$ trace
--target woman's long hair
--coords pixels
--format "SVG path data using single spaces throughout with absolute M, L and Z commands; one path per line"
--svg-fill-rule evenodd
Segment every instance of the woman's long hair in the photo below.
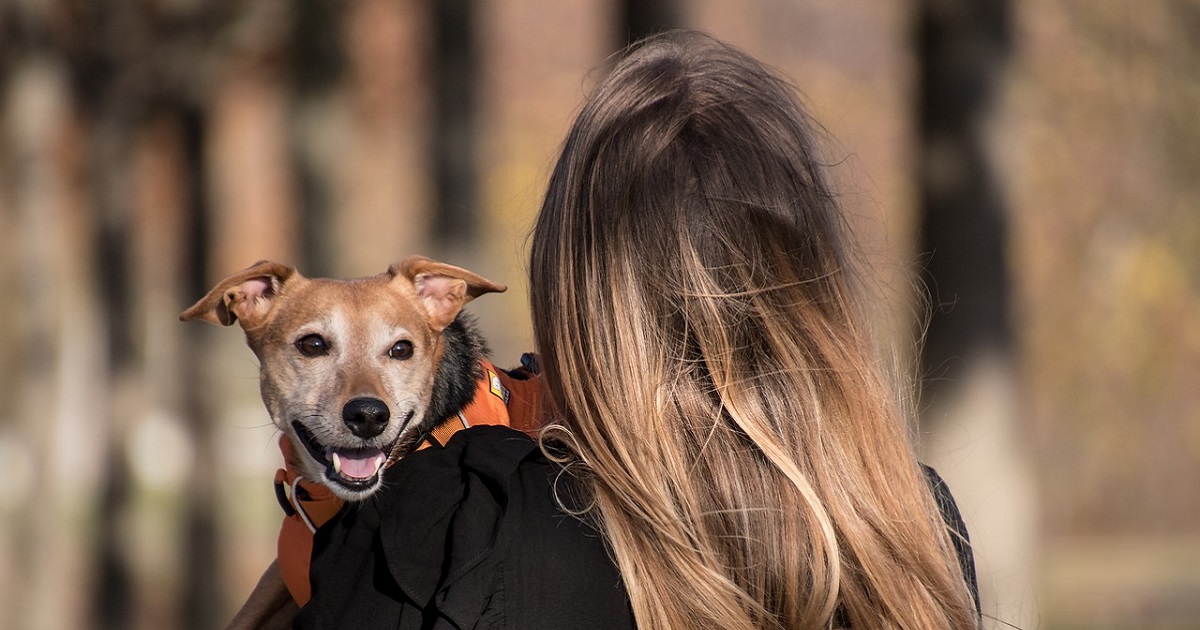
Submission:
M 532 236 L 531 298 L 535 332 L 555 421 L 543 439 L 562 444 L 590 499 L 589 511 L 611 544 L 640 627 L 648 630 L 694 628 L 826 628 L 838 623 L 861 629 L 956 630 L 977 626 L 975 612 L 947 533 L 908 440 L 904 414 L 873 346 L 853 287 L 843 217 L 821 174 L 810 122 L 789 86 L 754 60 L 705 36 L 677 32 L 638 44 L 595 89 L 570 129 Z

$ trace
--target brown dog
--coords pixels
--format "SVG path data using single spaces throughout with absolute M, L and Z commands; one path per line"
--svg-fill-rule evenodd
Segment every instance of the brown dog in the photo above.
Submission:
M 361 501 L 381 487 L 384 464 L 407 452 L 439 423 L 461 411 L 473 398 L 484 352 L 483 341 L 460 311 L 467 302 L 488 292 L 502 292 L 507 289 L 467 270 L 415 255 L 372 277 L 343 280 L 304 278 L 294 268 L 265 260 L 220 282 L 204 297 L 180 315 L 181 320 L 199 319 L 226 326 L 241 323 L 248 344 L 260 361 L 260 389 L 271 419 L 291 443 L 292 465 L 308 480 L 319 482 L 345 501 Z M 287 627 L 296 608 L 283 585 L 277 563 L 272 563 L 231 627 Z

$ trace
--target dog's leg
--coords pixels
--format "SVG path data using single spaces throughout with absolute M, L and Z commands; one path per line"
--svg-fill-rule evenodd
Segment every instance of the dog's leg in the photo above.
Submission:
M 293 619 L 299 610 L 286 587 L 276 561 L 272 561 L 253 590 L 246 602 L 227 627 L 227 630 L 270 630 L 291 628 Z

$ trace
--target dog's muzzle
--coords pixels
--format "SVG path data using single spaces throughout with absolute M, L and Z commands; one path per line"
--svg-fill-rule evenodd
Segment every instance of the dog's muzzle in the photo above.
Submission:
M 368 493 L 378 486 L 383 469 L 386 465 L 390 454 L 395 448 L 395 442 L 380 447 L 372 446 L 332 446 L 321 443 L 303 423 L 294 420 L 292 426 L 300 442 L 309 455 L 319 464 L 325 464 L 324 482 L 331 487 L 336 487 L 351 493 Z M 390 413 L 382 402 L 371 399 L 360 398 L 351 401 L 344 406 L 344 420 L 354 433 L 352 422 L 359 424 L 363 433 L 370 433 L 368 437 L 356 433 L 356 437 L 365 440 L 380 435 L 386 428 Z M 398 435 L 397 440 L 414 416 L 415 410 L 410 410 L 406 415 Z

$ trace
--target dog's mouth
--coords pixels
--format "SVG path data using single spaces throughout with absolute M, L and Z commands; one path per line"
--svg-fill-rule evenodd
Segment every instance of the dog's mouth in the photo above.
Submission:
M 376 486 L 389 455 L 395 446 L 395 441 L 384 449 L 372 447 L 359 448 L 326 446 L 320 443 L 310 430 L 297 420 L 292 425 L 301 443 L 316 462 L 326 464 L 325 475 L 326 479 L 352 492 L 362 492 L 370 490 Z

